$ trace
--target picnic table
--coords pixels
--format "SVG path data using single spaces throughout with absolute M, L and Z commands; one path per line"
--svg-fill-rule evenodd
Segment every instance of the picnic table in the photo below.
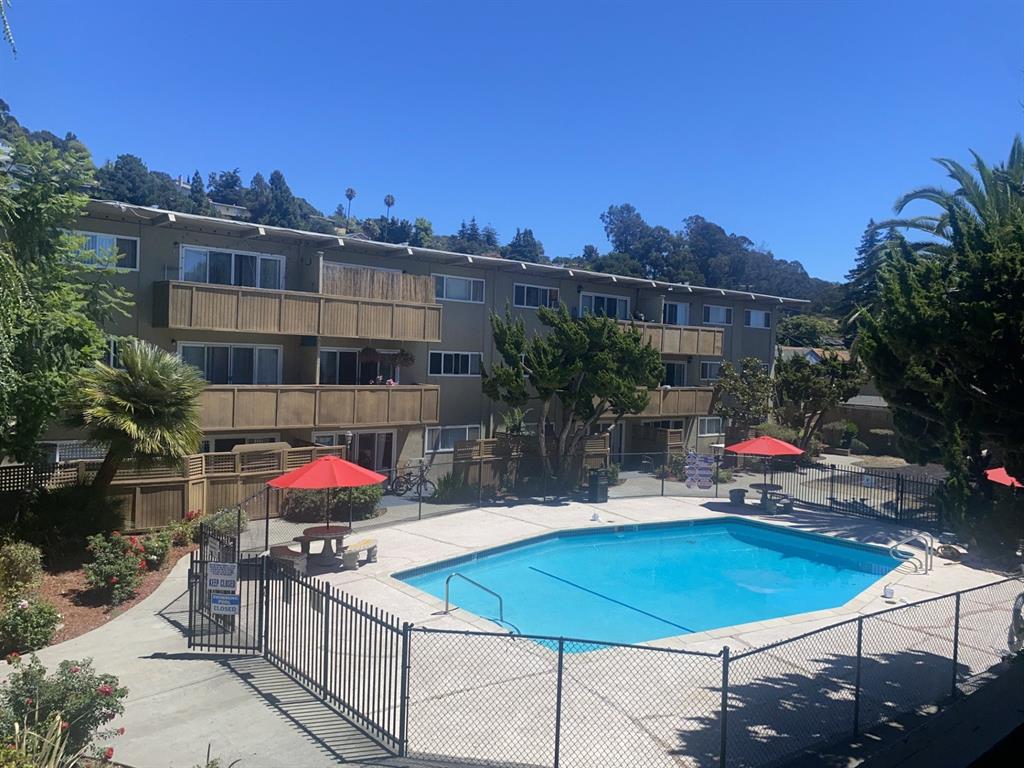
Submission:
M 782 491 L 783 486 L 775 483 L 755 483 L 748 486 L 753 490 L 761 491 L 761 506 L 766 507 L 770 495 Z
M 351 533 L 351 528 L 347 526 L 335 525 L 321 525 L 304 529 L 301 536 L 297 536 L 293 539 L 300 543 L 302 553 L 308 555 L 310 551 L 310 544 L 314 541 L 323 541 L 323 547 L 320 556 L 325 559 L 333 558 L 337 552 L 342 549 L 344 538 Z

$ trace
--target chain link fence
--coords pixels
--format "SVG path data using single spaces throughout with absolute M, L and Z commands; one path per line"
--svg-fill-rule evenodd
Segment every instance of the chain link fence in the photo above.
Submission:
M 733 653 L 726 647 L 714 652 L 525 635 L 510 635 L 416 627 L 409 634 L 408 730 L 407 755 L 419 758 L 458 761 L 459 765 L 654 768 L 665 766 L 758 768 L 779 764 L 806 750 L 853 736 L 873 726 L 944 705 L 981 687 L 1013 653 L 1015 611 L 1019 611 L 1024 580 L 1014 579 L 862 616 L 758 648 Z

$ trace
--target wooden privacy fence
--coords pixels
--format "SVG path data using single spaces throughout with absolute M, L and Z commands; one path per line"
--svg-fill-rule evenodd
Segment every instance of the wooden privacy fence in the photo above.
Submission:
M 456 442 L 450 469 L 466 486 L 498 486 L 506 479 L 509 471 L 509 462 L 517 462 L 522 469 L 536 475 L 540 473 L 541 467 L 536 436 L 523 436 L 517 439 L 503 434 L 495 438 Z M 575 457 L 577 476 L 581 482 L 589 469 L 609 467 L 610 441 L 608 433 L 584 438 Z M 557 453 L 557 443 L 552 438 L 549 442 L 548 451 L 552 454 Z
M 338 296 L 412 302 L 427 304 L 436 304 L 434 280 L 430 275 L 416 275 L 373 269 L 334 264 L 325 261 L 323 267 L 321 293 Z
M 126 530 L 143 530 L 163 527 L 186 517 L 187 513 L 206 514 L 235 505 L 257 492 L 273 477 L 327 454 L 344 456 L 345 448 L 312 446 L 276 450 L 196 454 L 185 457 L 179 462 L 142 468 L 131 466 L 121 469 L 111 485 L 110 496 L 123 500 L 124 526 Z M 101 460 L 84 460 L 43 466 L 13 465 L 0 467 L 0 491 L 17 491 L 35 488 L 59 488 L 90 482 L 101 464 Z M 277 493 L 270 497 L 270 516 L 279 514 Z

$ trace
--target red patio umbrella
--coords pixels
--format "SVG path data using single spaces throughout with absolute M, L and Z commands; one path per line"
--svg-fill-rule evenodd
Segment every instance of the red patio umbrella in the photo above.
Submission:
M 762 436 L 724 447 L 726 451 L 743 455 L 749 455 L 766 457 L 785 456 L 793 456 L 803 454 L 803 450 L 789 443 L 770 436 Z M 767 486 L 767 465 L 763 471 L 763 478 Z M 762 492 L 762 501 L 765 497 L 765 492 Z
M 990 469 L 985 471 L 986 478 L 993 482 L 1014 488 L 1024 488 L 1024 483 L 1009 475 L 1003 466 L 998 468 Z
M 281 475 L 267 482 L 269 486 L 286 489 L 303 489 L 307 490 L 361 487 L 381 483 L 388 479 L 383 475 L 333 455 L 326 455 Z M 352 506 L 350 501 L 350 528 L 352 524 Z M 326 522 L 330 525 L 329 514 Z

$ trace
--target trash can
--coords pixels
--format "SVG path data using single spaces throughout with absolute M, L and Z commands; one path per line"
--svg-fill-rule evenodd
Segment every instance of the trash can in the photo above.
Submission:
M 589 474 L 588 489 L 588 502 L 593 503 L 603 503 L 608 501 L 608 476 L 606 470 L 602 469 L 591 469 Z
M 730 504 L 738 506 L 743 506 L 745 503 L 745 496 L 748 489 L 740 488 L 734 488 L 729 490 L 729 494 Z

